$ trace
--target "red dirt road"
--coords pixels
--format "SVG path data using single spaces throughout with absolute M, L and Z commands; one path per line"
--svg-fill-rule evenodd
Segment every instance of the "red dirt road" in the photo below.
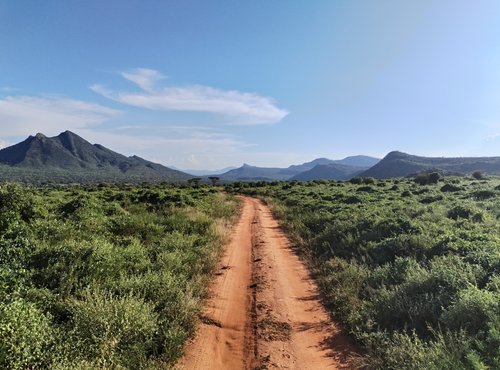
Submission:
M 194 340 L 187 345 L 185 355 L 177 365 L 177 369 L 198 370 L 279 369 L 351 369 L 349 358 L 352 349 L 339 327 L 332 323 L 320 301 L 317 289 L 306 268 L 290 248 L 290 243 L 279 227 L 267 206 L 257 199 L 244 196 L 242 213 L 219 267 L 219 271 L 211 287 L 211 296 L 204 310 L 202 322 Z

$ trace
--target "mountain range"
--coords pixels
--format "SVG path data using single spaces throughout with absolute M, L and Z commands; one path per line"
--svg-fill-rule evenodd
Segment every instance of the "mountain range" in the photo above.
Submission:
M 340 160 L 333 160 L 325 158 L 320 158 L 298 165 L 292 165 L 286 168 L 273 168 L 252 166 L 247 164 L 235 169 L 229 171 L 219 176 L 222 181 L 257 181 L 264 180 L 268 181 L 275 180 L 304 180 L 325 179 L 344 180 L 359 174 L 373 165 L 378 163 L 379 159 L 371 157 L 359 155 L 345 158 Z
M 190 170 L 191 174 L 155 163 L 136 156 L 128 157 L 113 151 L 99 144 L 93 144 L 68 130 L 56 136 L 48 137 L 40 133 L 12 146 L 0 150 L 0 180 L 18 181 L 32 183 L 98 183 L 102 182 L 125 183 L 152 182 L 184 182 L 198 175 L 208 181 L 209 171 Z M 228 168 L 210 174 L 219 177 L 221 182 L 242 181 L 253 181 L 296 180 L 300 181 L 319 180 L 345 180 L 356 176 L 380 178 L 401 177 L 408 176 L 423 172 L 436 171 L 446 175 L 461 175 L 479 171 L 491 174 L 500 174 L 500 157 L 463 157 L 453 158 L 416 156 L 393 150 L 382 159 L 359 155 L 337 160 L 318 158 L 308 162 L 283 168 L 259 167 L 245 164 L 238 168 Z

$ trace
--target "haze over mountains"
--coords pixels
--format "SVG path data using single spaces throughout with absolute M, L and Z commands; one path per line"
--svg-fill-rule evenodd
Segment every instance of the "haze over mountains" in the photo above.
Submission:
M 321 158 L 308 162 L 283 168 L 271 168 L 254 166 L 246 164 L 238 168 L 226 169 L 216 172 L 196 170 L 191 174 L 148 161 L 137 156 L 124 156 L 98 144 L 92 144 L 70 131 L 65 131 L 57 136 L 49 137 L 39 133 L 19 143 L 0 150 L 0 180 L 9 180 L 33 183 L 88 183 L 111 182 L 133 183 L 142 182 L 184 182 L 193 178 L 194 173 L 205 177 L 212 175 L 219 177 L 222 182 L 241 181 L 253 181 L 296 180 L 300 181 L 321 180 L 346 180 L 356 176 L 380 178 L 401 177 L 412 175 L 422 172 L 436 171 L 446 175 L 461 175 L 479 171 L 491 174 L 500 174 L 500 157 L 491 157 L 437 158 L 416 156 L 396 151 L 390 153 L 381 160 L 373 157 L 359 155 L 337 160 Z

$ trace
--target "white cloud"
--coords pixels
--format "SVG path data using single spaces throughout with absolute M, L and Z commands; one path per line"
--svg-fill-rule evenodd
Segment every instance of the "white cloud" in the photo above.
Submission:
M 162 74 L 155 70 L 143 68 L 136 68 L 138 69 L 131 70 L 127 72 L 122 72 L 121 75 L 126 79 L 138 85 L 143 90 L 148 92 L 152 92 L 156 83 L 161 80 L 165 78 Z
M 121 74 L 123 77 L 139 86 L 142 90 L 137 92 L 114 91 L 109 89 L 102 85 L 96 84 L 90 87 L 95 92 L 114 101 L 133 106 L 142 107 L 153 110 L 174 111 L 205 112 L 223 115 L 232 118 L 233 123 L 246 124 L 252 124 L 275 123 L 284 118 L 289 112 L 276 106 L 272 98 L 259 95 L 255 93 L 242 92 L 234 90 L 222 90 L 217 88 L 201 85 L 173 86 L 161 88 L 155 88 L 155 84 L 164 77 L 159 72 L 142 68 Z
M 96 126 L 107 120 L 120 114 L 120 111 L 96 104 L 78 100 L 56 97 L 8 96 L 0 100 L 0 124 L 2 137 L 8 137 L 32 134 L 38 132 L 42 132 L 48 135 L 56 134 L 65 130 L 71 130 Z
M 7 147 L 7 146 L 12 145 L 9 142 L 4 140 L 0 138 L 0 149 Z
M 196 167 L 211 168 L 218 168 L 222 162 L 232 161 L 232 157 L 239 154 L 243 150 L 253 145 L 245 143 L 226 133 L 216 131 L 203 127 L 145 127 L 124 126 L 107 130 L 93 128 L 76 130 L 75 132 L 90 142 L 102 144 L 110 149 L 126 155 L 138 155 L 148 160 L 154 161 L 168 166 L 173 165 L 180 168 Z

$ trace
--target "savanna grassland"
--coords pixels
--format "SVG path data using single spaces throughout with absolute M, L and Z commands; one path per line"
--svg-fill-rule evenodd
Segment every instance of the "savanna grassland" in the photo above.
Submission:
M 230 192 L 260 196 L 269 203 L 294 243 L 296 250 L 309 264 L 322 292 L 326 304 L 333 316 L 342 323 L 362 350 L 356 362 L 363 368 L 384 369 L 500 369 L 500 178 L 483 179 L 451 177 L 440 179 L 432 176 L 413 179 L 380 180 L 355 178 L 349 182 L 321 181 L 308 182 L 234 183 L 225 188 Z
M 3 183 L 0 187 L 0 369 L 156 369 L 170 367 L 181 353 L 184 342 L 193 332 L 208 280 L 221 251 L 227 228 L 237 210 L 237 202 L 230 196 L 208 187 L 186 188 L 165 185 L 38 188 Z

